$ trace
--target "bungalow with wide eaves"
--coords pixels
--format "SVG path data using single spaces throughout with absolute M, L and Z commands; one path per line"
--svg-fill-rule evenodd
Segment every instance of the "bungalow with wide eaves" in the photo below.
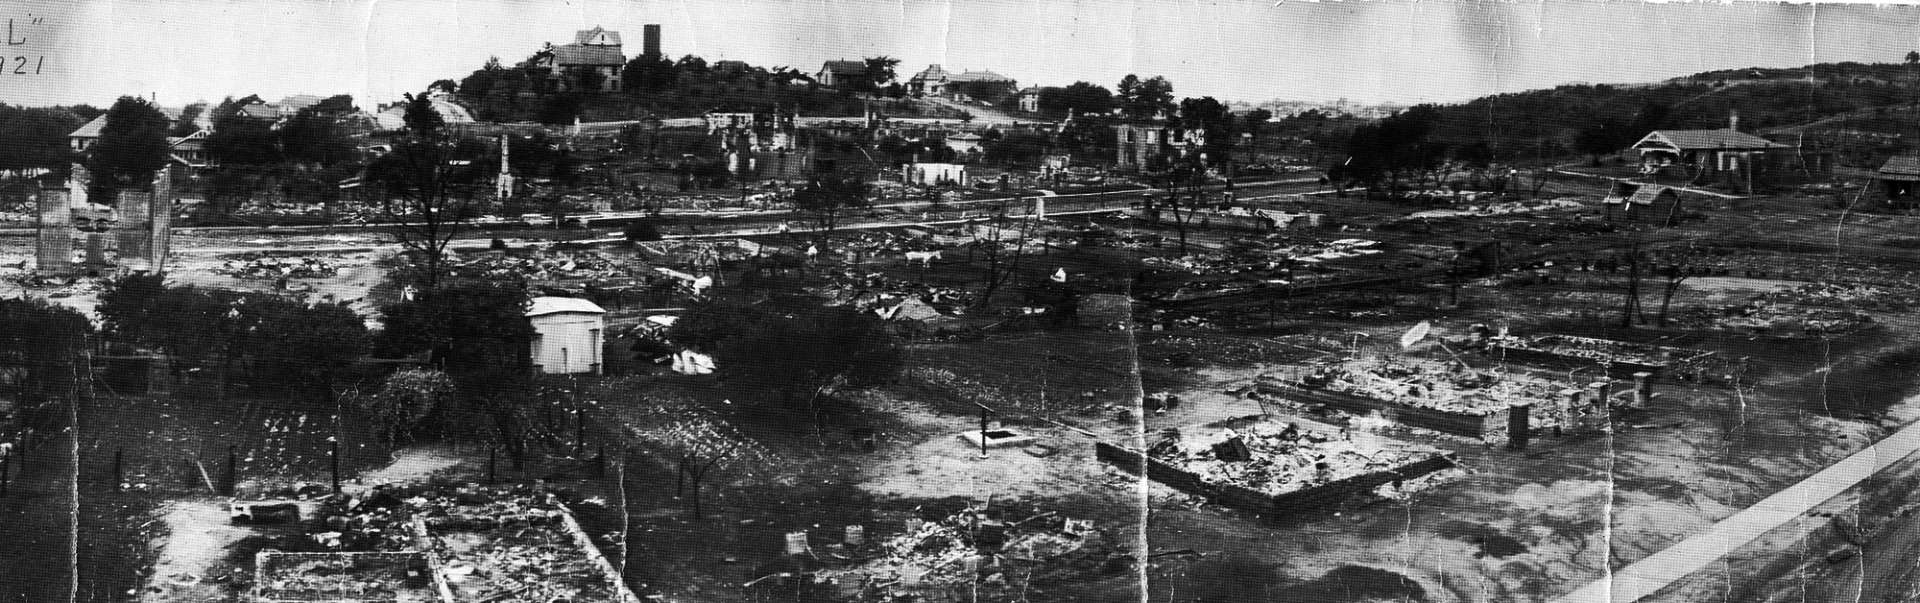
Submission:
M 1832 163 L 1829 153 L 1806 153 L 1797 145 L 1776 142 L 1737 130 L 1738 116 L 1730 118 L 1728 128 L 1704 130 L 1654 130 L 1630 147 L 1640 153 L 1642 173 L 1659 181 L 1674 184 L 1722 184 L 1738 188 L 1750 188 L 1754 185 L 1819 179 L 1831 175 Z

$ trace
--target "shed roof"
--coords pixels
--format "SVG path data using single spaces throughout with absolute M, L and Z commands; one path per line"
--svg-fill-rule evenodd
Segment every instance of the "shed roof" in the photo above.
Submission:
M 918 81 L 926 81 L 941 80 L 946 78 L 950 75 L 938 64 L 931 64 L 928 68 L 919 72 L 912 76 L 911 80 Z
M 606 311 L 592 302 L 584 299 L 563 297 L 544 296 L 533 298 L 530 308 L 526 311 L 525 315 L 531 317 L 562 313 L 581 313 L 604 314 Z
M 1903 154 L 1891 157 L 1876 173 L 1876 177 L 1883 180 L 1910 181 L 1920 181 L 1920 154 Z
M 951 76 L 949 79 L 954 82 L 1013 82 L 1013 79 L 988 70 L 986 71 L 969 71 L 956 75 Z

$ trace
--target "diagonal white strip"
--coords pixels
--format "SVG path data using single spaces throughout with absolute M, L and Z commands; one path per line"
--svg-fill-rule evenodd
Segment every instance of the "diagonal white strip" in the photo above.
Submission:
M 1795 520 L 1814 507 L 1920 450 L 1920 423 L 1915 423 L 1715 524 L 1706 530 L 1614 572 L 1610 579 L 1597 580 L 1557 599 L 1556 603 L 1633 603 L 1715 562 L 1726 554 L 1756 540 L 1770 530 Z

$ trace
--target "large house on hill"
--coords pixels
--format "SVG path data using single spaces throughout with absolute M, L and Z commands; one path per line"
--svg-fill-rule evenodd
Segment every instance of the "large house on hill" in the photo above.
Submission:
M 822 86 L 835 87 L 867 78 L 867 67 L 863 61 L 853 60 L 835 60 L 825 62 L 815 78 L 816 82 Z
M 609 92 L 621 90 L 622 72 L 626 63 L 620 33 L 597 27 L 576 32 L 574 43 L 551 47 L 545 53 L 540 65 L 548 70 L 551 85 L 558 91 L 570 91 L 585 83 L 593 84 L 596 92 Z M 587 82 L 588 73 L 597 74 L 593 82 Z

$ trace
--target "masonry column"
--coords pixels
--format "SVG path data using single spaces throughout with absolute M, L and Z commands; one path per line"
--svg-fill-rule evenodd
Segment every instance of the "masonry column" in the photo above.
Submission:
M 114 227 L 118 253 L 117 264 L 121 270 L 127 272 L 151 270 L 151 231 L 152 193 L 146 190 L 132 189 L 120 189 L 117 193 L 114 205 L 117 222 Z
M 70 190 L 63 187 L 44 187 L 39 191 L 37 207 L 35 271 L 44 274 L 63 273 L 71 270 L 73 246 L 71 215 L 72 217 Z

